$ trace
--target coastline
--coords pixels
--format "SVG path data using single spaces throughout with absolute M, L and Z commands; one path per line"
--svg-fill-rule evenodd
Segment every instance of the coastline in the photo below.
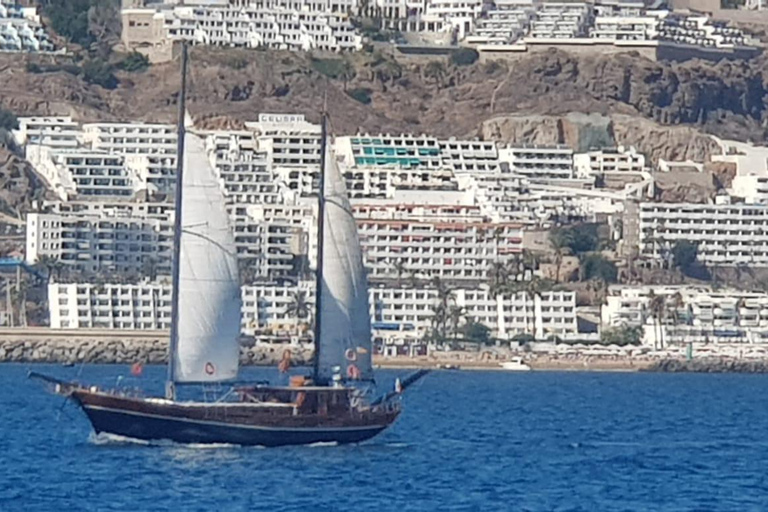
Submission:
M 612 355 L 519 353 L 507 352 L 436 352 L 428 356 L 387 356 L 375 355 L 373 363 L 376 368 L 401 370 L 434 369 L 473 371 L 509 371 L 502 368 L 501 363 L 513 357 L 521 357 L 533 371 L 587 372 L 740 373 L 768 373 L 768 358 L 746 358 L 708 355 L 689 360 L 674 351 L 653 355 L 610 354 Z M 0 330 L 0 363 L 99 364 L 166 364 L 168 349 L 167 333 L 57 333 L 47 329 L 18 330 Z M 293 366 L 309 365 L 312 357 L 311 347 L 276 344 L 259 344 L 241 347 L 241 366 L 276 366 L 287 348 L 291 350 Z

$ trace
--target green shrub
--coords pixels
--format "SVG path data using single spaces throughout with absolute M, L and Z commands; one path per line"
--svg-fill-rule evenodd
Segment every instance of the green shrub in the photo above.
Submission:
M 609 283 L 616 283 L 618 272 L 616 265 L 599 254 L 597 253 L 587 255 L 582 261 L 583 275 L 585 280 L 594 279 L 600 279 Z
M 112 89 L 116 88 L 119 82 L 113 73 L 112 65 L 100 59 L 92 59 L 87 61 L 86 61 L 82 67 L 82 75 L 84 80 L 89 83 L 99 85 L 107 89 Z
M 146 70 L 150 65 L 149 59 L 144 55 L 138 52 L 132 52 L 125 57 L 118 65 L 122 70 L 129 72 L 138 72 Z
M 465 66 L 473 64 L 478 60 L 479 56 L 478 52 L 471 48 L 461 48 L 451 52 L 450 57 L 451 62 L 455 65 L 460 66 Z
M 370 104 L 372 100 L 371 97 L 371 89 L 365 88 L 355 88 L 348 91 L 347 92 L 348 95 L 357 101 L 365 105 Z
M 338 58 L 332 58 L 328 59 L 312 59 L 312 67 L 321 74 L 333 79 L 340 79 L 346 81 L 354 77 L 354 69 L 349 62 L 344 59 Z
M 72 42 L 85 47 L 89 46 L 94 40 L 93 36 L 89 31 L 88 11 L 97 0 L 49 0 L 46 2 L 42 2 L 43 11 L 50 20 L 51 26 L 55 32 Z
M 19 128 L 17 117 L 10 111 L 4 108 L 0 107 L 0 129 L 11 130 Z

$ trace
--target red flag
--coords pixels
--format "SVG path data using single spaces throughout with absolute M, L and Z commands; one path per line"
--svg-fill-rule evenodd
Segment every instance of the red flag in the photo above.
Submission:
M 142 375 L 143 371 L 143 366 L 138 361 L 131 366 L 131 373 L 132 375 L 137 377 Z

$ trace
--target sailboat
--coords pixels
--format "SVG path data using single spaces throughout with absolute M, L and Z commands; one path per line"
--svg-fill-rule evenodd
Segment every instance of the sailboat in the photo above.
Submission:
M 34 372 L 29 375 L 52 384 L 54 391 L 75 401 L 86 414 L 95 432 L 143 440 L 167 440 L 183 443 L 221 443 L 269 446 L 310 444 L 319 442 L 358 443 L 369 439 L 391 426 L 401 412 L 399 397 L 404 389 L 425 374 L 424 370 L 396 383 L 395 390 L 374 398 L 372 391 L 374 382 L 367 282 L 356 225 L 348 200 L 344 180 L 326 142 L 327 122 L 323 115 L 318 228 L 318 250 L 314 365 L 310 376 L 293 375 L 288 386 L 252 385 L 232 385 L 228 391 L 213 401 L 179 400 L 178 391 L 185 386 L 231 383 L 239 376 L 240 294 L 236 249 L 222 189 L 207 157 L 203 138 L 185 128 L 185 101 L 187 48 L 182 47 L 182 85 L 179 106 L 179 136 L 174 247 L 171 339 L 165 397 L 144 397 L 61 380 Z

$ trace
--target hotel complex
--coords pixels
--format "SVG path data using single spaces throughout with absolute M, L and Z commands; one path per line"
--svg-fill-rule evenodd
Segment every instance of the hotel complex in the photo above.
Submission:
M 172 42 L 180 40 L 213 46 L 294 50 L 349 51 L 361 49 L 365 40 L 359 29 L 359 18 L 369 15 L 379 18 L 384 28 L 406 33 L 412 32 L 447 45 L 459 42 L 496 55 L 527 51 L 547 46 L 557 46 L 580 51 L 591 48 L 598 51 L 623 50 L 645 51 L 647 57 L 664 57 L 664 49 L 674 48 L 676 58 L 737 56 L 748 57 L 754 54 L 754 44 L 743 32 L 703 16 L 650 8 L 641 1 L 629 0 L 625 1 L 605 0 L 594 2 L 546 0 L 499 0 L 490 4 L 479 0 L 426 0 L 414 3 L 401 0 L 378 0 L 369 3 L 358 0 L 334 0 L 289 2 L 285 0 L 197 0 L 180 3 L 168 0 L 164 3 L 148 0 L 122 0 L 123 44 L 128 48 L 146 53 L 154 60 L 170 59 Z
M 333 154 L 346 180 L 369 278 L 373 333 L 382 349 L 420 343 L 436 329 L 454 330 L 470 321 L 484 324 L 494 338 L 511 342 L 522 339 L 575 341 L 593 339 L 601 328 L 642 327 L 648 346 L 689 342 L 759 342 L 765 337 L 759 307 L 768 295 L 681 287 L 611 287 L 600 316 L 577 306 L 575 292 L 528 287 L 545 274 L 527 261 L 531 250 L 547 257 L 546 233 L 550 228 L 576 221 L 607 223 L 619 254 L 637 254 L 637 265 L 666 266 L 677 243 L 690 242 L 698 247 L 698 262 L 709 266 L 768 265 L 768 194 L 749 185 L 768 180 L 768 165 L 761 149 L 718 140 L 723 153 L 712 158 L 736 166 L 732 187 L 709 204 L 652 202 L 657 170 L 633 148 L 601 148 L 581 153 L 567 147 L 496 143 L 477 140 L 442 139 L 421 135 L 357 134 L 333 139 Z M 50 322 L 56 328 L 163 329 L 167 327 L 175 178 L 175 131 L 168 125 L 133 123 L 78 124 L 68 117 L 22 118 L 12 135 L 54 194 L 36 203 L 27 217 L 26 263 L 57 264 L 49 288 Z M 288 314 L 297 293 L 312 301 L 317 248 L 316 200 L 320 155 L 320 127 L 299 115 L 263 114 L 240 130 L 200 131 L 227 202 L 240 261 L 243 286 L 242 331 L 249 336 L 305 339 L 312 319 Z M 649 305 L 655 293 L 675 308 L 662 318 Z M 517 285 L 499 289 L 492 277 L 502 271 Z M 437 316 L 440 309 L 455 311 L 451 320 Z M 592 321 L 602 325 L 579 332 Z

